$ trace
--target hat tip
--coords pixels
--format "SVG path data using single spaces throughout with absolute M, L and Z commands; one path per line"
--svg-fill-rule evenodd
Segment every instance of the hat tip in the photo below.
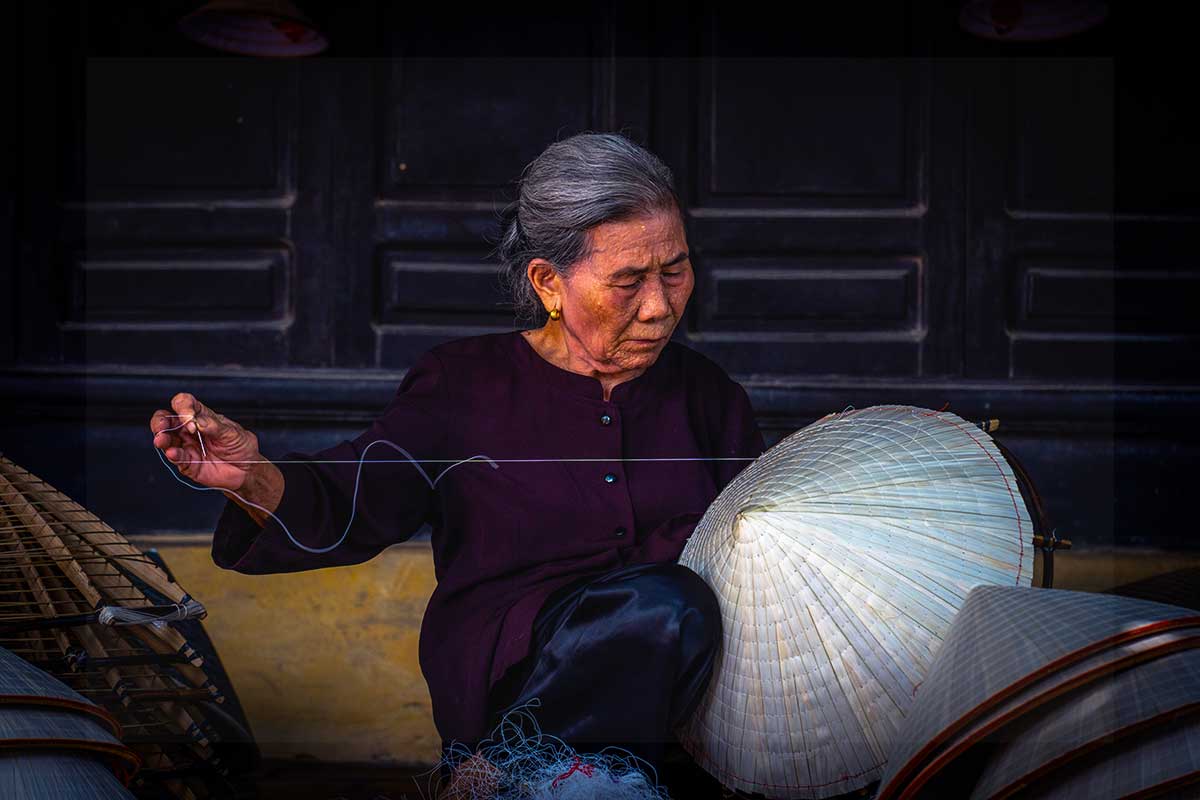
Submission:
M 753 513 L 765 510 L 759 505 L 751 505 L 742 508 L 736 513 L 731 525 L 731 532 L 734 543 L 753 541 L 757 537 L 755 527 L 751 523 Z

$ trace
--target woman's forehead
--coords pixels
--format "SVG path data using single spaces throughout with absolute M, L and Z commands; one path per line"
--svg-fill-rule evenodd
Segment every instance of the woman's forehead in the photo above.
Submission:
M 633 257 L 646 261 L 671 260 L 680 252 L 686 250 L 686 242 L 683 229 L 677 215 L 672 212 L 660 212 L 655 214 L 601 224 L 590 232 L 590 252 L 594 261 L 606 264 L 615 260 L 623 261 Z

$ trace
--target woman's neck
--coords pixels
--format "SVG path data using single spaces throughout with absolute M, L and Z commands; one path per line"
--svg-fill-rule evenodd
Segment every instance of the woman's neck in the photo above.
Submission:
M 618 373 L 607 373 L 596 369 L 584 359 L 572 357 L 571 349 L 560 324 L 555 322 L 549 322 L 542 328 L 521 332 L 537 353 L 550 363 L 562 369 L 596 379 L 601 383 L 603 390 L 603 397 L 606 402 L 610 400 L 612 389 L 617 385 L 633 379 L 644 372 L 646 368 Z

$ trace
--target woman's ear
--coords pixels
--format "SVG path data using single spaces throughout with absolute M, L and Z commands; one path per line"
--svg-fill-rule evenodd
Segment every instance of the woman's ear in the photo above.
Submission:
M 544 308 L 548 311 L 557 308 L 561 308 L 563 304 L 562 292 L 563 284 L 563 278 L 548 260 L 536 258 L 530 261 L 527 268 L 527 276 L 541 300 Z

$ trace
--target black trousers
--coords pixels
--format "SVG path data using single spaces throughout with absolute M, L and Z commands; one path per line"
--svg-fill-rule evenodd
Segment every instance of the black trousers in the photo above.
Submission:
M 490 733 L 505 713 L 537 697 L 541 706 L 525 708 L 543 734 L 553 734 L 580 752 L 595 752 L 607 746 L 620 746 L 649 761 L 659 771 L 666 748 L 675 743 L 672 728 L 686 720 L 695 708 L 710 678 L 722 633 L 718 603 L 714 593 L 699 575 L 676 562 L 628 565 L 572 583 L 550 595 L 535 619 L 529 656 L 508 669 L 489 694 Z M 522 715 L 514 715 L 510 722 L 519 722 Z

